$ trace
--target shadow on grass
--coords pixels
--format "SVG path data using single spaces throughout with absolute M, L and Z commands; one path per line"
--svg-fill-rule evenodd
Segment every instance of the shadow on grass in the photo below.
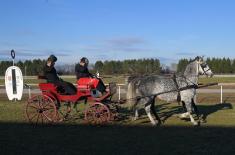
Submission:
M 199 110 L 200 113 L 203 114 L 203 119 L 206 120 L 207 116 L 221 110 L 229 109 L 233 109 L 233 107 L 231 103 L 222 103 L 222 104 L 206 105 L 199 105 L 197 106 Z
M 60 154 L 134 154 L 224 154 L 233 153 L 235 150 L 234 146 L 235 144 L 234 137 L 235 139 L 235 128 L 217 127 L 187 127 L 165 126 L 161 127 L 141 126 L 123 126 L 117 125 L 99 126 L 77 125 L 68 124 L 64 125 L 47 125 L 34 127 L 28 124 L 6 123 L 1 122 L 0 125 L 0 153 L 3 154 Z
M 223 103 L 221 104 L 200 105 L 197 105 L 197 107 L 199 111 L 200 115 L 201 113 L 203 117 L 201 118 L 204 120 L 206 120 L 207 116 L 212 114 L 218 111 L 223 110 L 229 109 L 233 109 L 233 105 L 230 103 Z M 156 106 L 156 111 L 157 109 L 159 116 L 160 114 L 161 119 L 163 122 L 174 115 L 179 114 L 183 112 L 182 106 L 167 106 L 172 103 L 165 103 Z M 189 118 L 188 121 L 190 120 Z
M 161 119 L 163 123 L 168 119 L 171 117 L 175 116 L 184 112 L 181 105 L 179 105 L 175 103 L 162 103 L 160 104 L 155 106 L 155 108 Z M 202 118 L 205 122 L 207 117 L 207 116 L 212 114 L 218 111 L 223 110 L 229 109 L 233 109 L 233 105 L 230 103 L 224 103 L 222 104 L 210 104 L 204 105 L 198 104 L 197 107 L 199 111 L 200 114 L 202 114 Z M 120 108 L 119 113 L 120 119 L 119 117 L 118 121 L 126 122 L 130 121 L 130 117 L 134 117 L 134 113 L 133 111 L 128 109 L 129 108 Z M 145 111 L 144 109 L 140 109 L 139 111 L 139 115 L 142 116 L 147 116 Z M 148 118 L 146 121 L 142 121 L 141 124 L 149 123 L 150 122 Z M 139 117 L 139 119 L 137 120 L 146 119 L 146 117 Z M 186 121 L 190 121 L 190 119 L 188 118 L 184 120 Z

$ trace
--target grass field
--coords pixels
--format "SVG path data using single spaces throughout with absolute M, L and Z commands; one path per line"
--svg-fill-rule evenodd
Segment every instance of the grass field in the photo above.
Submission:
M 218 104 L 217 96 L 213 95 L 198 95 L 198 108 L 203 113 L 206 118 L 207 122 L 201 124 L 201 127 L 192 127 L 191 123 L 187 120 L 181 120 L 173 114 L 181 112 L 181 107 L 176 103 L 169 104 L 163 102 L 159 102 L 156 108 L 160 116 L 164 123 L 161 127 L 152 127 L 147 117 L 142 111 L 142 115 L 138 121 L 131 121 L 130 112 L 124 105 L 121 109 L 120 114 L 125 117 L 119 121 L 103 126 L 92 126 L 83 123 L 82 114 L 81 112 L 85 105 L 80 105 L 80 113 L 73 112 L 75 119 L 55 125 L 33 126 L 28 123 L 24 116 L 24 110 L 26 99 L 19 102 L 11 102 L 7 101 L 5 96 L 0 96 L 0 154 L 88 154 L 146 154 L 235 154 L 235 146 L 235 109 L 233 108 L 235 104 L 235 100 L 231 94 L 226 94 L 229 99 L 223 104 Z

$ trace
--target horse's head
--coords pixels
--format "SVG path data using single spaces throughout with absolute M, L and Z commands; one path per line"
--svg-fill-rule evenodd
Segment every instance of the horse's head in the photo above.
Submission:
M 197 56 L 195 59 L 196 63 L 197 61 L 198 67 L 198 74 L 201 75 L 206 75 L 208 77 L 212 77 L 213 76 L 213 72 L 212 71 L 208 65 L 203 59 L 203 57 Z

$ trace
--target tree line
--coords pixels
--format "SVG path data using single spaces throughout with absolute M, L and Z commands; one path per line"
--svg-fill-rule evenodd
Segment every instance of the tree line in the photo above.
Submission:
M 156 74 L 169 72 L 159 63 L 161 62 L 157 59 L 131 59 L 133 60 L 113 61 L 115 60 L 107 61 L 97 61 L 89 66 L 90 72 L 95 73 L 98 71 L 101 75 L 104 74 L 108 75 L 129 74 Z M 206 58 L 206 62 L 210 67 L 214 73 L 219 74 L 228 74 L 235 73 L 235 59 L 223 58 Z M 19 67 L 22 71 L 24 75 L 39 75 L 43 73 L 43 67 L 46 63 L 46 60 L 36 59 L 33 60 L 19 61 L 14 64 Z M 56 70 L 66 75 L 74 75 L 75 73 L 74 69 L 77 64 L 69 65 L 62 65 L 56 64 Z M 188 63 L 192 60 L 189 59 L 179 59 L 177 67 L 177 72 L 183 72 Z M 4 76 L 7 68 L 12 65 L 12 61 L 0 61 L 0 76 Z
M 157 59 L 132 59 L 134 60 L 114 61 L 115 60 L 107 61 L 98 61 L 94 63 L 96 64 L 92 64 L 88 67 L 91 73 L 96 73 L 97 71 L 101 74 L 111 74 L 109 75 L 118 74 L 157 74 L 161 72 L 160 61 Z M 43 67 L 46 63 L 46 60 L 36 59 L 33 60 L 19 61 L 14 64 L 19 67 L 22 71 L 25 76 L 25 74 L 28 76 L 35 75 L 39 75 L 43 74 Z M 75 73 L 75 65 L 79 65 L 78 64 L 68 65 L 62 65 L 56 64 L 56 67 L 57 71 L 65 75 L 74 75 Z M 12 66 L 12 61 L 1 61 L 0 64 L 0 74 L 1 76 L 5 75 L 5 73 L 6 69 L 10 66 Z
M 32 60 L 19 61 L 15 63 L 15 66 L 18 66 L 21 70 L 24 75 L 26 74 L 27 75 L 37 75 L 42 74 L 43 66 L 44 64 L 45 66 L 46 60 L 36 59 Z M 1 76 L 5 75 L 5 72 L 7 68 L 13 64 L 12 61 L 1 61 L 0 64 L 0 74 Z
M 213 73 L 220 74 L 230 74 L 235 73 L 235 59 L 223 58 L 208 58 L 207 57 L 206 62 L 209 66 L 213 72 Z M 191 60 L 189 59 L 180 59 L 177 66 L 177 72 L 182 72 L 184 71 L 186 66 Z
M 156 74 L 160 73 L 161 69 L 160 65 L 160 61 L 157 59 L 133 59 L 133 60 L 115 61 L 107 61 L 101 62 L 103 61 L 97 61 L 94 65 L 93 70 L 96 71 L 97 71 L 102 74 Z

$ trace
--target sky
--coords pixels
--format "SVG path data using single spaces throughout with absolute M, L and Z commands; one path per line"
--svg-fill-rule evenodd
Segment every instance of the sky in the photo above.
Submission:
M 45 59 L 51 54 L 58 56 L 58 62 L 64 64 L 72 64 L 78 62 L 81 57 L 86 57 L 93 63 L 98 60 L 117 60 L 147 58 L 158 58 L 163 63 L 168 64 L 176 62 L 181 58 L 193 58 L 198 55 L 209 57 L 224 57 L 235 58 L 235 1 L 231 0 L 0 0 L 0 60 L 10 60 L 10 49 L 16 50 L 16 60 L 36 59 L 38 58 Z

